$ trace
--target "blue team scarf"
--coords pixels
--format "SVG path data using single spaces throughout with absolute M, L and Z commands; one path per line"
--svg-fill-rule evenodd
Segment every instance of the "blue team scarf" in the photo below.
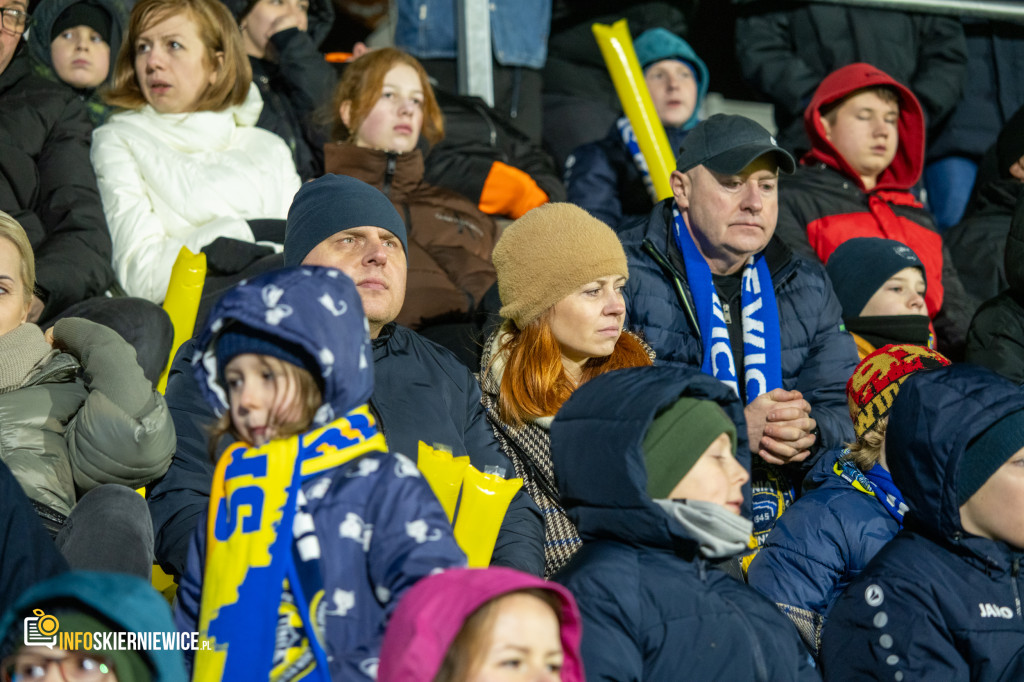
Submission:
M 861 472 L 846 456 L 841 456 L 834 466 L 834 472 L 858 490 L 865 493 L 876 497 L 886 510 L 899 525 L 902 530 L 905 513 L 910 510 L 905 503 L 902 494 L 895 485 L 889 472 L 884 469 L 880 464 L 876 464 L 866 472 Z
M 763 393 L 782 387 L 781 366 L 781 339 L 777 305 L 769 269 L 763 254 L 752 255 L 744 267 L 741 290 L 742 326 L 744 353 L 743 375 L 746 399 L 748 403 Z M 710 268 L 693 241 L 678 208 L 673 207 L 675 241 L 683 257 L 689 286 L 695 305 L 703 348 L 702 372 L 713 376 L 729 386 L 740 396 L 737 370 L 732 352 L 729 333 L 720 300 L 714 287 Z
M 647 163 L 641 151 L 634 130 L 627 116 L 623 116 L 615 122 L 618 129 L 621 140 L 626 147 L 642 179 L 652 201 L 656 203 L 660 200 L 654 186 Z

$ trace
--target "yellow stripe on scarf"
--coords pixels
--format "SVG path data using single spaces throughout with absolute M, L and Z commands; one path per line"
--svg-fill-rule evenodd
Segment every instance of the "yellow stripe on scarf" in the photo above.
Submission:
M 218 461 L 212 486 L 207 527 L 207 547 L 199 625 L 201 638 L 211 649 L 196 651 L 194 681 L 219 681 L 224 678 L 229 642 L 210 638 L 209 629 L 223 608 L 238 604 L 240 591 L 254 569 L 271 569 L 271 549 L 280 534 L 292 535 L 291 523 L 283 528 L 281 522 L 286 510 L 293 512 L 298 499 L 289 499 L 289 489 L 295 476 L 296 462 L 300 463 L 300 480 L 336 467 L 369 452 L 386 451 L 387 446 L 368 405 L 363 405 L 325 427 L 283 440 L 274 440 L 259 448 L 236 443 L 229 447 Z M 258 619 L 242 631 L 228 633 L 229 640 L 252 637 L 252 628 L 273 628 L 283 582 L 276 581 L 266 589 L 278 590 L 273 613 L 254 614 Z

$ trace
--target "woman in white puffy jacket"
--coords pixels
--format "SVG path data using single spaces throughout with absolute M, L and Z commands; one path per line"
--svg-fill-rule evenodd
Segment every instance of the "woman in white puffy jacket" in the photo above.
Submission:
M 212 273 L 231 275 L 283 244 L 284 223 L 291 200 L 300 183 L 289 148 L 280 137 L 255 126 L 263 105 L 257 87 L 252 84 L 251 71 L 236 24 L 228 10 L 218 0 L 140 0 L 132 11 L 128 32 L 117 59 L 113 86 L 106 99 L 110 104 L 128 110 L 116 115 L 94 132 L 91 156 L 113 242 L 113 265 L 126 292 L 160 303 L 164 298 L 173 264 L 181 247 L 206 252 Z

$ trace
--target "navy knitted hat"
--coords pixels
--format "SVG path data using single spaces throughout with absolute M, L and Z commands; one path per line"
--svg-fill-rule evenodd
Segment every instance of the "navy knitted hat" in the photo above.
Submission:
M 957 504 L 962 505 L 981 488 L 990 477 L 1016 452 L 1024 447 L 1024 410 L 1018 410 L 1007 415 L 992 425 L 968 445 L 959 465 L 957 485 Z
M 364 226 L 371 226 L 386 229 L 399 239 L 408 255 L 406 226 L 388 198 L 377 189 L 357 179 L 342 175 L 327 174 L 302 186 L 295 196 L 289 210 L 284 243 L 284 258 L 286 266 L 298 265 L 322 241 L 344 230 Z
M 924 272 L 924 266 L 914 251 L 903 243 L 893 240 L 870 237 L 862 237 L 848 240 L 837 247 L 828 260 L 826 269 L 842 308 L 843 318 L 857 318 L 869 300 L 888 279 L 907 267 L 918 267 Z
M 234 323 L 227 327 L 216 339 L 215 346 L 219 378 L 223 383 L 225 366 L 235 357 L 247 353 L 270 356 L 307 370 L 314 377 L 322 391 L 323 385 L 320 369 L 315 360 L 304 350 L 279 338 L 274 337 L 267 333 L 240 323 Z

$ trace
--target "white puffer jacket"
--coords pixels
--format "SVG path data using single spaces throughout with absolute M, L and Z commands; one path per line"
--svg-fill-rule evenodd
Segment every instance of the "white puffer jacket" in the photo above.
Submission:
M 109 122 L 94 131 L 91 155 L 113 244 L 113 266 L 122 285 L 129 294 L 160 303 L 164 299 L 174 261 L 182 245 L 195 252 L 221 236 L 251 242 L 255 239 L 246 219 L 286 218 L 293 196 L 301 184 L 289 149 L 280 137 L 255 126 L 263 105 L 257 87 L 252 84 L 245 103 L 219 112 L 204 111 L 187 114 L 160 114 L 148 105 L 140 109 L 114 115 Z

